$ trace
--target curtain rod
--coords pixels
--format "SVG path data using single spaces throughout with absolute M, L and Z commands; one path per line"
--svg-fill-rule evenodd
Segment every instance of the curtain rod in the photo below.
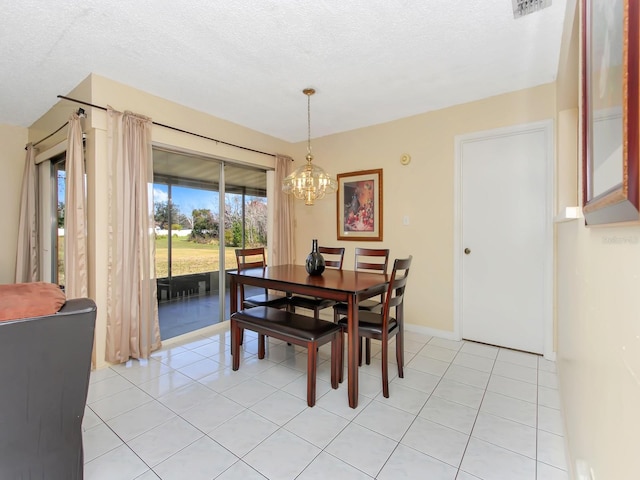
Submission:
M 67 121 L 56 130 L 50 134 L 38 141 L 32 144 L 33 148 L 34 147 L 51 137 L 67 126 L 69 122 Z M 77 114 L 80 116 L 85 116 L 85 112 L 83 108 L 79 108 Z M 27 149 L 26 145 L 25 147 L 25 151 Z
M 67 126 L 69 122 L 67 121 L 57 129 L 53 132 L 40 140 L 32 144 L 33 148 L 34 147 L 51 137 Z M 27 148 L 27 146 L 25 146 L 25 151 Z
M 265 152 L 235 144 L 227 142 L 203 135 L 185 130 L 179 128 L 153 121 L 152 124 L 172 130 L 209 140 L 221 144 L 269 156 L 275 157 L 276 155 L 272 153 Z M 61 95 L 57 95 L 57 98 L 63 99 L 106 111 L 107 108 L 72 98 Z M 40 140 L 39 143 L 57 132 L 67 125 L 66 124 L 44 139 Z

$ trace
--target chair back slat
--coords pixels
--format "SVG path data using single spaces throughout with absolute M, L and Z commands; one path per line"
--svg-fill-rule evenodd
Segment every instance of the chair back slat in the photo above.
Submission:
M 247 269 L 256 268 L 265 268 L 266 266 L 265 252 L 264 247 L 256 247 L 258 248 L 235 249 L 236 260 L 239 272 Z
M 357 248 L 355 250 L 355 270 L 360 271 L 373 271 L 379 273 L 386 274 L 388 267 L 389 249 Z
M 343 266 L 343 262 L 344 258 L 345 248 L 341 247 L 324 247 L 320 246 L 318 249 L 319 253 L 321 253 L 325 259 L 325 267 L 333 268 L 341 270 Z M 330 255 L 329 259 L 324 255 Z

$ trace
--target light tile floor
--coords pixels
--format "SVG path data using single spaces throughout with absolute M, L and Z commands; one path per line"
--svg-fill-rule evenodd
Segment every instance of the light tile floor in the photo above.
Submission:
M 148 361 L 135 361 L 92 372 L 84 424 L 85 480 L 257 479 L 290 480 L 333 479 L 528 480 L 568 480 L 555 364 L 534 355 L 468 342 L 455 342 L 406 331 L 404 379 L 397 378 L 397 368 L 393 365 L 389 400 L 381 395 L 379 345 L 374 345 L 372 364 L 360 367 L 359 408 L 348 408 L 346 383 L 336 390 L 330 388 L 329 345 L 320 348 L 316 407 L 306 406 L 306 350 L 270 340 L 266 359 L 257 360 L 257 338 L 247 331 L 240 369 L 232 372 L 228 326 L 218 334 L 197 337 L 156 351 Z

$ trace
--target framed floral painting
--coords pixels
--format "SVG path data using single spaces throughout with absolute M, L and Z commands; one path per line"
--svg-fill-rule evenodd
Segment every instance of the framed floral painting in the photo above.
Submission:
M 337 240 L 372 241 L 383 241 L 383 178 L 382 169 L 376 169 L 338 174 L 337 217 Z

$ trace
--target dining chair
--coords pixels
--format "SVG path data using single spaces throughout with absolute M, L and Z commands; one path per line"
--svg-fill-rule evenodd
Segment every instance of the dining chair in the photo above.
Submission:
M 290 310 L 294 312 L 296 307 L 312 310 L 314 313 L 314 318 L 319 320 L 319 315 L 321 310 L 334 306 L 337 302 L 333 300 L 304 295 L 293 295 L 289 300 Z M 329 268 L 333 268 L 338 270 L 342 270 L 345 248 L 339 247 L 322 247 L 318 247 L 318 252 L 322 254 L 325 260 L 325 266 Z
M 355 248 L 355 256 L 354 269 L 358 271 L 385 274 L 387 273 L 390 252 L 389 249 L 361 248 Z M 370 311 L 380 309 L 385 297 L 383 293 L 379 299 L 369 299 L 359 302 L 358 306 L 359 310 Z M 346 316 L 348 307 L 346 303 L 339 302 L 334 305 L 334 321 L 338 322 L 340 316 Z M 371 348 L 370 339 L 366 339 L 366 363 L 370 364 Z M 362 348 L 360 348 L 359 355 L 359 364 L 362 365 Z
M 266 306 L 281 309 L 288 308 L 288 296 L 281 294 L 269 293 L 268 289 L 264 289 L 263 293 L 252 295 L 246 298 L 245 294 L 244 285 L 240 284 L 239 288 L 240 302 L 239 310 L 255 307 L 259 307 Z M 267 265 L 264 247 L 254 247 L 256 248 L 235 249 L 238 272 L 249 269 L 256 268 L 260 268 L 265 269 Z M 241 331 L 240 337 L 240 343 L 243 344 L 243 335 Z
M 287 295 L 270 293 L 266 288 L 263 293 L 245 297 L 244 285 L 239 284 L 240 305 L 240 309 L 262 306 L 268 306 L 276 308 L 286 308 L 288 305 L 288 299 Z M 254 248 L 235 249 L 238 272 L 249 269 L 260 268 L 264 269 L 267 267 L 264 247 L 258 247 Z
M 370 311 L 362 310 L 358 311 L 359 319 L 358 335 L 362 338 L 381 340 L 383 396 L 389 398 L 388 371 L 388 345 L 391 338 L 396 337 L 396 359 L 399 377 L 403 379 L 404 353 L 403 304 L 406 285 L 412 259 L 410 255 L 407 259 L 395 259 L 390 279 L 381 311 Z M 346 316 L 342 316 L 338 322 L 344 335 L 348 329 L 348 321 Z M 343 357 L 341 357 L 339 370 L 340 374 L 340 381 L 342 381 L 343 369 Z M 395 316 L 389 315 L 393 307 Z

